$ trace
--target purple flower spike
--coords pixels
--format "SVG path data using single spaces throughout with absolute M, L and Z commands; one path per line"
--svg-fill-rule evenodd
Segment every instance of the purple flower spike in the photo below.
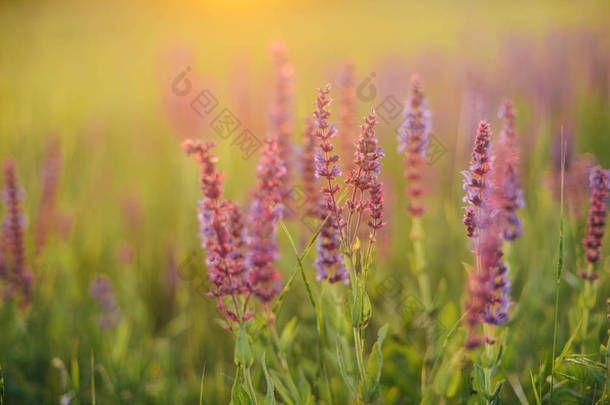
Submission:
M 586 254 L 586 259 L 587 263 L 594 264 L 600 260 L 602 243 L 605 231 L 607 212 L 607 206 L 609 178 L 609 173 L 598 166 L 591 169 L 590 180 L 590 187 L 591 191 L 590 206 L 587 225 L 587 234 L 583 241 Z
M 261 159 L 257 169 L 258 183 L 250 209 L 251 235 L 249 242 L 249 248 L 246 259 L 249 270 L 248 275 L 248 280 L 253 290 L 254 295 L 266 304 L 271 301 L 281 288 L 281 273 L 273 264 L 279 257 L 279 248 L 277 240 L 277 221 L 281 219 L 283 211 L 281 188 L 282 180 L 285 173 L 284 163 L 280 158 L 277 137 L 271 136 L 266 142 L 263 150 Z

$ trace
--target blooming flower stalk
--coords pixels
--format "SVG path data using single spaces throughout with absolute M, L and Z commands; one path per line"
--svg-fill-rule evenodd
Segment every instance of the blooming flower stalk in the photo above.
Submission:
M 510 288 L 510 284 L 507 277 L 507 268 L 501 261 L 503 255 L 502 251 L 501 224 L 497 221 L 496 214 L 493 204 L 493 185 L 491 181 L 492 165 L 492 158 L 490 149 L 491 141 L 491 132 L 488 124 L 484 121 L 480 123 L 475 142 L 470 170 L 462 172 L 465 178 L 464 187 L 467 193 L 463 200 L 468 204 L 464 218 L 467 236 L 473 239 L 473 249 L 476 260 L 472 270 L 468 276 L 467 285 L 468 297 L 465 304 L 466 313 L 465 322 L 468 329 L 467 347 L 474 348 L 484 341 L 491 344 L 495 341 L 486 335 L 482 339 L 478 336 L 477 329 L 479 324 L 484 323 L 499 325 L 507 321 L 510 302 L 508 295 Z
M 52 137 L 49 141 L 47 147 L 46 158 L 44 164 L 42 186 L 42 193 L 39 205 L 35 233 L 35 250 L 36 254 L 40 254 L 46 243 L 49 231 L 55 219 L 55 208 L 60 174 L 62 166 L 59 141 L 56 137 Z
M 251 226 L 250 231 L 249 248 L 246 259 L 248 270 L 248 279 L 254 294 L 258 298 L 265 304 L 269 303 L 281 288 L 281 272 L 275 267 L 274 262 L 279 258 L 279 248 L 277 238 L 277 223 L 282 217 L 283 209 L 281 187 L 285 172 L 285 168 L 280 156 L 279 145 L 275 136 L 270 136 L 266 141 L 257 170 L 258 183 L 250 208 L 250 220 Z
M 284 162 L 285 170 L 280 183 L 280 192 L 281 196 L 285 196 L 291 192 L 292 182 L 292 160 L 294 146 L 293 142 L 294 124 L 294 109 L 293 105 L 294 81 L 294 69 L 288 60 L 288 50 L 286 45 L 280 41 L 274 41 L 271 46 L 271 51 L 274 64 L 274 89 L 270 115 L 271 119 L 271 134 L 277 137 L 277 146 L 279 150 L 279 157 Z
M 341 241 L 343 237 L 344 220 L 342 218 L 342 208 L 337 205 L 337 195 L 340 189 L 340 185 L 335 183 L 336 178 L 341 176 L 340 164 L 338 162 L 339 156 L 333 153 L 334 147 L 330 140 L 336 137 L 338 132 L 333 124 L 329 124 L 328 120 L 331 113 L 329 109 L 332 100 L 329 96 L 331 86 L 326 84 L 326 88 L 318 88 L 318 96 L 315 102 L 316 108 L 313 114 L 314 118 L 314 136 L 319 142 L 319 147 L 316 151 L 315 160 L 315 172 L 316 178 L 322 178 L 326 180 L 321 190 L 323 196 L 319 209 L 320 219 L 324 221 L 317 243 L 317 257 L 315 264 L 318 270 L 317 280 L 327 280 L 332 283 L 340 281 L 347 281 L 349 273 L 345 265 L 341 249 Z
M 91 296 L 98 302 L 102 309 L 102 314 L 99 320 L 99 324 L 102 329 L 109 329 L 115 326 L 120 322 L 122 315 L 116 303 L 113 286 L 110 280 L 106 277 L 102 275 L 99 275 L 91 282 L 90 291 Z
M 421 89 L 418 77 L 414 75 L 411 82 L 411 96 L 408 98 L 405 109 L 403 114 L 404 120 L 399 130 L 398 139 L 398 152 L 404 154 L 404 163 L 406 167 L 404 175 L 408 183 L 405 193 L 409 199 L 407 210 L 412 217 L 420 217 L 424 215 L 426 208 L 422 200 L 425 192 L 422 179 L 424 171 L 423 166 L 426 161 L 426 151 L 431 130 L 431 115 L 427 108 L 427 102 Z
M 599 166 L 595 166 L 591 171 L 589 183 L 591 191 L 590 206 L 587 225 L 587 234 L 583 241 L 586 255 L 585 256 L 587 264 L 596 264 L 600 259 L 601 248 L 605 230 L 607 211 L 608 187 L 610 175 L 610 171 L 604 170 Z
M 351 242 L 358 234 L 363 214 L 365 210 L 369 213 L 370 219 L 367 224 L 371 230 L 369 241 L 369 253 L 377 231 L 385 225 L 383 218 L 383 188 L 378 179 L 381 165 L 380 159 L 385 156 L 382 150 L 375 135 L 375 127 L 377 123 L 375 111 L 371 110 L 368 116 L 364 117 L 364 124 L 360 126 L 360 134 L 356 143 L 356 150 L 354 157 L 352 171 L 345 181 L 347 185 L 351 187 L 351 197 L 347 203 L 349 215 L 347 220 L 348 232 Z M 356 222 L 352 226 L 352 219 Z
M 509 100 L 505 100 L 502 104 L 498 113 L 499 117 L 504 119 L 504 127 L 500 135 L 497 157 L 494 163 L 494 171 L 493 180 L 496 191 L 494 194 L 496 199 L 495 203 L 498 210 L 498 221 L 502 221 L 502 237 L 508 241 L 512 241 L 518 238 L 522 235 L 521 223 L 517 213 L 518 209 L 523 208 L 525 205 L 518 175 L 518 151 L 516 145 L 516 139 L 515 116 L 513 103 Z
M 200 144 L 187 139 L 181 145 L 189 155 L 194 155 L 195 159 L 200 165 L 201 175 L 200 179 L 203 198 L 200 203 L 198 215 L 202 247 L 206 252 L 206 262 L 209 278 L 214 287 L 207 295 L 217 297 L 217 307 L 227 322 L 226 328 L 232 330 L 231 322 L 241 323 L 246 321 L 252 317 L 254 313 L 246 311 L 251 291 L 245 276 L 246 268 L 244 259 L 241 249 L 243 242 L 241 212 L 236 204 L 228 200 L 222 200 L 224 175 L 216 170 L 217 157 L 212 151 L 215 143 Z M 243 305 L 238 302 L 239 296 L 244 296 Z M 228 300 L 230 305 L 224 300 L 225 296 Z
M 6 209 L 6 213 L 2 225 L 2 257 L 0 265 L 4 267 L 0 272 L 7 283 L 7 295 L 20 294 L 20 307 L 25 307 L 31 302 L 34 277 L 33 273 L 26 264 L 25 239 L 24 231 L 27 221 L 21 206 L 25 193 L 19 185 L 17 180 L 15 164 L 12 159 L 6 159 L 4 163 L 4 170 L 5 184 L 3 192 L 3 199 Z

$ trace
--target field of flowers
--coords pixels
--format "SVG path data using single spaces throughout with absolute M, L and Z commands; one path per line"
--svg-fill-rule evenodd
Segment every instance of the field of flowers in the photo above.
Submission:
M 468 2 L 320 2 L 221 0 L 172 4 L 145 2 L 87 4 L 70 0 L 55 2 L 5 2 L 0 5 L 0 189 L 0 405 L 177 404 L 409 404 L 595 404 L 610 404 L 610 241 L 604 236 L 610 197 L 610 5 L 607 1 Z

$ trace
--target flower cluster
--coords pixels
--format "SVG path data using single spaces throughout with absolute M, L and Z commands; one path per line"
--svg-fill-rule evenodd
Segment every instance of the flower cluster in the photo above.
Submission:
M 334 124 L 329 124 L 330 110 L 328 109 L 333 100 L 329 97 L 330 87 L 328 84 L 325 88 L 318 89 L 318 96 L 315 102 L 316 108 L 313 114 L 314 118 L 314 136 L 320 143 L 319 149 L 316 150 L 315 163 L 315 170 L 316 178 L 325 178 L 326 182 L 322 188 L 323 199 L 320 204 L 319 217 L 324 222 L 317 243 L 317 257 L 315 264 L 318 270 L 318 281 L 328 279 L 330 283 L 347 280 L 348 273 L 341 251 L 341 240 L 344 224 L 342 217 L 342 210 L 337 203 L 337 194 L 341 187 L 337 184 L 333 184 L 337 177 L 341 175 L 340 165 L 338 164 L 339 156 L 333 153 L 334 147 L 330 140 L 338 135 Z
M 277 221 L 281 219 L 283 210 L 281 186 L 285 170 L 284 164 L 280 157 L 280 151 L 276 136 L 271 136 L 266 141 L 257 170 L 258 183 L 250 208 L 250 236 L 246 262 L 249 269 L 248 276 L 249 283 L 252 287 L 254 295 L 264 303 L 268 303 L 278 293 L 281 286 L 281 273 L 273 264 L 278 258 Z
M 398 151 L 404 154 L 405 158 L 404 162 L 406 167 L 404 175 L 408 183 L 405 192 L 410 199 L 407 209 L 410 215 L 417 217 L 422 216 L 425 212 L 425 206 L 421 201 L 424 194 L 424 188 L 422 183 L 423 171 L 423 165 L 426 159 L 426 150 L 428 145 L 431 128 L 431 116 L 426 107 L 427 103 L 421 90 L 418 78 L 414 75 L 412 78 L 412 94 L 407 101 L 404 113 L 404 120 L 399 130 L 398 139 Z
M 347 203 L 349 214 L 347 223 L 351 228 L 351 219 L 355 214 L 357 218 L 355 227 L 349 231 L 354 235 L 358 234 L 362 213 L 365 209 L 369 211 L 371 218 L 368 224 L 373 231 L 370 238 L 374 239 L 374 233 L 385 225 L 383 218 L 383 189 L 378 180 L 381 164 L 380 160 L 384 155 L 382 148 L 378 145 L 378 141 L 375 135 L 375 127 L 377 123 L 375 111 L 371 110 L 368 116 L 364 117 L 364 125 L 360 125 L 360 133 L 356 145 L 352 171 L 345 181 L 352 189 L 352 197 Z M 368 199 L 364 198 L 368 191 Z
M 518 176 L 518 151 L 516 147 L 516 134 L 514 106 L 510 100 L 505 100 L 500 107 L 499 117 L 504 119 L 505 124 L 500 136 L 497 157 L 494 166 L 494 186 L 497 190 L 495 194 L 495 203 L 498 210 L 498 221 L 502 221 L 502 236 L 505 240 L 510 241 L 514 240 L 522 235 L 521 222 L 517 214 L 518 209 L 523 208 L 525 205 L 521 188 Z
M 356 143 L 352 170 L 345 180 L 351 196 L 343 207 L 337 199 L 340 186 L 334 181 L 341 175 L 338 155 L 333 153 L 334 147 L 330 141 L 338 134 L 334 124 L 329 124 L 330 112 L 328 108 L 332 101 L 328 95 L 330 90 L 328 85 L 323 89 L 318 89 L 319 93 L 315 103 L 317 108 L 314 112 L 315 124 L 314 137 L 320 141 L 320 146 L 317 151 L 315 163 L 317 178 L 327 178 L 321 191 L 324 198 L 320 206 L 320 219 L 324 221 L 318 240 L 316 265 L 318 269 L 318 280 L 328 280 L 332 283 L 340 281 L 348 282 L 348 270 L 345 265 L 341 250 L 342 246 L 352 246 L 360 227 L 364 213 L 368 212 L 370 219 L 367 223 L 371 229 L 367 258 L 375 238 L 376 231 L 385 225 L 383 218 L 383 188 L 378 179 L 381 164 L 380 159 L 384 154 L 375 136 L 376 115 L 373 109 L 364 119 L 364 124 L 360 126 L 360 134 Z M 348 215 L 346 220 L 342 217 L 346 206 Z
M 200 165 L 200 179 L 202 191 L 204 198 L 201 200 L 198 215 L 203 248 L 206 252 L 206 262 L 209 278 L 214 287 L 207 295 L 217 297 L 217 307 L 227 321 L 227 328 L 231 329 L 231 322 L 240 323 L 252 318 L 253 312 L 247 312 L 247 297 L 242 309 L 237 301 L 237 297 L 243 294 L 250 295 L 250 288 L 246 280 L 246 268 L 244 259 L 241 249 L 243 245 L 243 224 L 239 207 L 233 202 L 221 199 L 223 192 L 224 175 L 216 170 L 217 157 L 211 150 L 215 145 L 214 143 L 200 144 L 187 139 L 181 145 L 189 155 L 194 155 L 195 159 Z M 232 310 L 227 307 L 224 297 L 231 297 Z
M 586 260 L 588 264 L 593 264 L 599 261 L 607 214 L 607 202 L 610 177 L 610 171 L 604 170 L 598 166 L 591 169 L 590 182 L 591 194 L 590 203 L 590 207 L 587 226 L 587 234 L 583 241 L 583 243 L 586 253 Z
M 467 236 L 473 239 L 473 248 L 476 259 L 476 264 L 468 276 L 467 286 L 468 296 L 465 306 L 466 310 L 465 322 L 468 328 L 467 347 L 474 348 L 482 342 L 476 331 L 478 325 L 482 322 L 497 325 L 507 322 L 508 315 L 510 283 L 507 277 L 508 268 L 501 262 L 502 256 L 501 222 L 497 220 L 497 211 L 493 206 L 495 190 L 491 181 L 492 165 L 492 158 L 490 149 L 491 141 L 491 134 L 489 126 L 486 122 L 481 122 L 476 136 L 470 171 L 464 171 L 464 189 L 468 192 L 463 201 L 468 204 L 464 218 Z M 484 337 L 485 342 L 492 344 L 493 342 Z
M 291 191 L 292 172 L 291 168 L 293 145 L 294 120 L 293 113 L 294 69 L 288 60 L 288 51 L 286 45 L 280 41 L 274 41 L 271 45 L 271 51 L 274 62 L 275 71 L 274 74 L 274 97 L 272 102 L 270 114 L 271 120 L 271 135 L 277 138 L 280 159 L 283 161 L 286 167 L 282 178 L 280 191 L 282 196 L 286 196 Z
M 116 303 L 113 286 L 110 280 L 106 277 L 102 275 L 98 275 L 91 283 L 90 288 L 90 295 L 98 302 L 102 309 L 102 315 L 99 320 L 99 324 L 102 329 L 109 329 L 115 326 L 120 322 L 122 315 Z
M 2 225 L 2 234 L 0 250 L 0 276 L 5 280 L 7 288 L 6 295 L 20 294 L 21 306 L 25 307 L 31 302 L 34 277 L 33 272 L 27 266 L 26 259 L 24 230 L 27 222 L 21 206 L 25 193 L 18 184 L 14 161 L 10 159 L 5 159 L 4 166 L 5 186 L 3 192 L 3 198 L 6 208 L 6 213 Z

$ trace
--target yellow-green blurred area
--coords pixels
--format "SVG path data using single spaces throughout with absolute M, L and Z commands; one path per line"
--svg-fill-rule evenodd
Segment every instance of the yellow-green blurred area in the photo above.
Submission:
M 27 240 L 29 263 L 36 276 L 34 302 L 25 313 L 3 306 L 0 327 L 0 362 L 5 376 L 7 404 L 58 404 L 63 395 L 72 395 L 72 403 L 91 404 L 90 355 L 95 353 L 97 404 L 195 404 L 199 400 L 201 372 L 205 363 L 204 403 L 228 403 L 234 371 L 231 335 L 220 327 L 214 300 L 204 298 L 206 273 L 195 212 L 200 194 L 197 165 L 179 147 L 184 137 L 218 141 L 219 167 L 226 174 L 225 195 L 246 205 L 254 185 L 258 153 L 245 160 L 231 140 L 219 138 L 209 126 L 221 108 L 228 108 L 261 140 L 267 135 L 273 76 L 270 42 L 283 40 L 295 72 L 295 144 L 301 144 L 304 119 L 311 115 L 317 87 L 330 83 L 336 100 L 346 61 L 355 64 L 359 117 L 391 96 L 404 103 L 412 73 L 418 73 L 432 113 L 433 133 L 445 152 L 430 168 L 428 213 L 424 220 L 428 269 L 444 326 L 459 324 L 465 291 L 463 263 L 472 262 L 462 223 L 463 209 L 460 171 L 467 167 L 478 121 L 488 119 L 497 134 L 502 125 L 496 114 L 503 96 L 514 100 L 521 148 L 521 175 L 528 207 L 519 212 L 524 221 L 524 237 L 510 248 L 513 286 L 509 346 L 502 366 L 523 385 L 527 399 L 533 400 L 528 373 L 550 356 L 558 215 L 557 144 L 563 127 L 573 159 L 584 154 L 605 167 L 610 167 L 610 4 L 606 1 L 280 1 L 219 0 L 211 2 L 81 2 L 5 1 L 0 4 L 0 159 L 14 157 L 29 225 Z M 416 283 L 409 264 L 411 250 L 401 156 L 395 151 L 398 119 L 381 121 L 377 131 L 386 154 L 382 168 L 388 225 L 383 231 L 369 290 L 374 308 L 368 343 L 381 324 L 390 322 L 390 342 L 385 355 L 382 404 L 418 404 L 423 347 L 416 325 L 403 321 L 396 312 L 396 301 L 374 287 L 390 277 L 408 292 L 416 294 Z M 53 135 L 60 141 L 62 165 L 56 210 L 64 223 L 53 231 L 43 253 L 35 257 L 30 231 L 37 222 L 46 145 Z M 580 285 L 577 273 L 583 259 L 581 241 L 585 226 L 586 197 L 568 211 L 565 288 L 562 293 L 559 341 L 564 344 L 576 323 L 569 313 Z M 276 321 L 281 330 L 294 315 L 298 320 L 291 355 L 312 362 L 316 333 L 315 313 L 309 308 L 303 284 L 296 280 Z M 111 331 L 98 327 L 99 306 L 90 295 L 90 282 L 101 273 L 111 280 L 123 319 Z M 601 261 L 596 323 L 602 335 L 603 301 L 610 291 L 610 261 Z M 195 95 L 207 88 L 220 103 L 214 112 L 201 118 L 188 105 Z M 297 264 L 284 233 L 278 232 L 283 253 L 279 265 L 286 281 Z M 172 92 L 172 80 L 189 66 L 193 91 L 186 97 Z M 292 219 L 287 225 L 300 248 L 311 232 Z M 514 392 L 506 383 L 501 394 L 507 404 L 518 403 Z M 305 261 L 310 280 L 314 280 L 313 251 Z M 259 368 L 254 379 L 261 393 L 266 385 Z M 349 396 L 337 389 L 337 404 L 349 403 Z M 339 372 L 333 369 L 332 385 L 343 386 Z M 310 380 L 314 366 L 308 364 L 302 373 Z M 579 177 L 571 186 L 587 183 Z

